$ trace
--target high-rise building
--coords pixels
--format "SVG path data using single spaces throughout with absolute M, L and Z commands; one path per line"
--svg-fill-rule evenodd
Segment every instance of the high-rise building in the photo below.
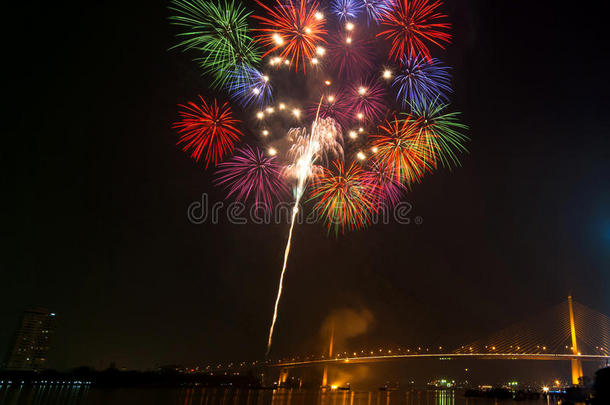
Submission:
M 56 326 L 55 314 L 44 308 L 36 308 L 24 312 L 16 332 L 13 345 L 7 356 L 6 365 L 6 370 L 41 370 L 46 368 L 47 358 L 50 342 Z

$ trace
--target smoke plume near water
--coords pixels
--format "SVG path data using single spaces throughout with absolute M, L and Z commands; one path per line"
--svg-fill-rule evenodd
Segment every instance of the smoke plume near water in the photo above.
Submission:
M 348 349 L 347 344 L 349 339 L 365 334 L 369 329 L 374 320 L 372 312 L 365 308 L 358 309 L 346 308 L 334 309 L 326 318 L 323 323 L 320 334 L 323 342 L 323 346 L 326 347 L 325 354 L 327 354 L 331 336 L 333 337 L 333 354 L 344 351 Z

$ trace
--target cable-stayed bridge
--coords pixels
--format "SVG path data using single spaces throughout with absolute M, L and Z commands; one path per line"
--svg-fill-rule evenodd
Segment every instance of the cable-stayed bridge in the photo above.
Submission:
M 280 375 L 280 383 L 286 380 L 290 368 L 320 365 L 325 366 L 324 376 L 326 376 L 326 366 L 333 364 L 358 364 L 418 358 L 455 359 L 461 358 L 468 359 L 543 360 L 563 360 L 572 362 L 572 382 L 577 385 L 582 374 L 582 361 L 610 362 L 610 317 L 576 302 L 570 296 L 566 301 L 479 340 L 458 347 L 451 350 L 441 347 L 430 348 L 422 347 L 383 351 L 368 351 L 364 350 L 353 352 L 333 353 L 333 338 L 331 334 L 328 354 L 301 358 L 291 358 L 268 363 L 268 365 L 282 368 Z

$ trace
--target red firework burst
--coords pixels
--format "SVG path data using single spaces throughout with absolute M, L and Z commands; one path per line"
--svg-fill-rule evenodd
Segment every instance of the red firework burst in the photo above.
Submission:
M 330 58 L 330 66 L 337 72 L 340 77 L 344 77 L 349 80 L 354 78 L 366 76 L 373 68 L 373 62 L 375 55 L 373 45 L 371 41 L 354 36 L 351 32 L 346 34 L 338 34 L 331 39 L 328 46 Z
M 327 42 L 323 37 L 327 32 L 324 28 L 324 21 L 318 12 L 318 1 L 298 0 L 277 0 L 277 5 L 272 9 L 258 0 L 255 1 L 268 12 L 268 17 L 253 16 L 265 27 L 254 30 L 262 33 L 255 37 L 260 43 L 269 48 L 263 57 L 281 48 L 280 57 L 290 61 L 290 67 L 294 64 L 297 71 L 300 63 L 305 73 L 307 63 L 315 53 L 318 44 Z
M 391 39 L 392 45 L 389 56 L 399 63 L 405 53 L 410 56 L 414 56 L 419 53 L 431 61 L 431 54 L 425 42 L 430 42 L 444 49 L 443 43 L 451 43 L 451 34 L 445 31 L 451 28 L 451 24 L 442 20 L 448 16 L 435 10 L 444 3 L 439 0 L 434 1 L 428 0 L 395 0 L 391 8 L 382 14 L 381 24 L 389 28 L 376 36 L 382 36 L 386 39 Z
M 179 139 L 177 144 L 182 146 L 183 151 L 191 150 L 190 156 L 198 162 L 203 154 L 207 169 L 211 162 L 214 166 L 222 159 L 225 154 L 232 152 L 234 145 L 243 135 L 236 126 L 240 121 L 233 118 L 232 112 L 227 102 L 219 107 L 216 98 L 213 103 L 207 104 L 203 98 L 199 96 L 201 104 L 190 102 L 185 105 L 178 105 L 183 110 L 179 112 L 181 120 L 173 124 L 173 128 L 178 129 Z

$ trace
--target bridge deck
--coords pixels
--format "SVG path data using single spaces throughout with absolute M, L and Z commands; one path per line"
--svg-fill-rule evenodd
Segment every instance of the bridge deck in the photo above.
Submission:
M 598 355 L 549 354 L 533 353 L 520 353 L 516 354 L 512 353 L 436 353 L 432 354 L 410 354 L 388 355 L 371 356 L 349 357 L 324 359 L 282 362 L 269 365 L 275 367 L 296 367 L 316 365 L 339 364 L 360 364 L 418 358 L 433 358 L 450 360 L 459 359 L 484 359 L 491 360 L 495 359 L 506 360 L 567 360 L 578 359 L 582 361 L 610 361 L 610 356 Z

